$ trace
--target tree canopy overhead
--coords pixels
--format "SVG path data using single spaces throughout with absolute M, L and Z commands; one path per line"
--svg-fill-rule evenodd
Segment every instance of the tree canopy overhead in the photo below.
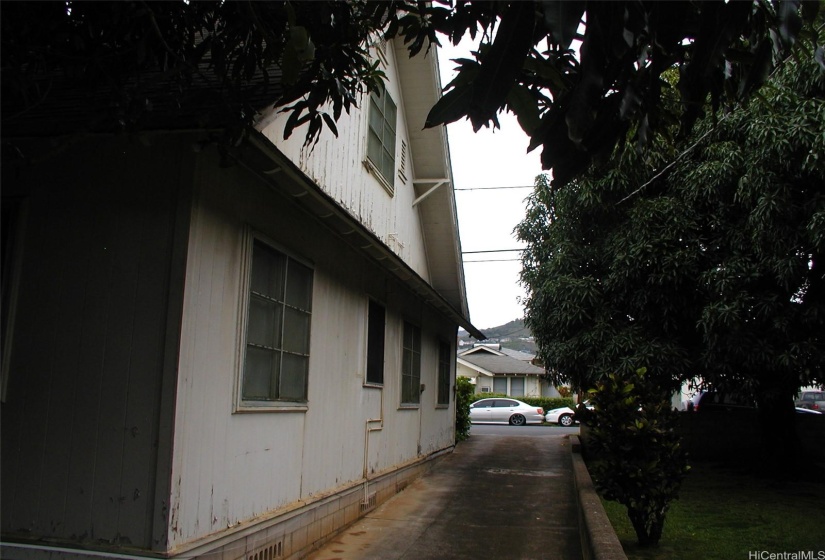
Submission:
M 475 129 L 496 124 L 496 113 L 504 108 L 515 113 L 530 139 L 529 149 L 542 147 L 542 167 L 553 170 L 554 184 L 564 184 L 587 168 L 591 161 L 608 158 L 615 146 L 629 135 L 643 146 L 655 132 L 667 131 L 674 121 L 681 121 L 681 134 L 688 133 L 710 100 L 713 109 L 747 98 L 763 83 L 779 59 L 788 54 L 802 28 L 803 20 L 813 21 L 819 9 L 818 1 L 652 1 L 638 0 L 574 2 L 549 0 L 530 2 L 492 2 L 458 1 L 447 6 L 436 3 L 422 7 L 423 20 L 421 33 L 429 32 L 431 41 L 437 39 L 436 31 L 446 34 L 455 44 L 467 33 L 485 35 L 473 59 L 456 60 L 460 72 L 430 114 L 429 126 L 469 117 Z M 679 67 L 680 107 L 662 103 L 663 92 L 672 87 L 661 75 L 670 68 Z M 581 41 L 578 55 L 571 47 L 576 38 Z M 822 64 L 822 49 L 815 44 L 818 59 Z M 399 21 L 412 28 L 407 15 Z
M 466 35 L 482 38 L 474 57 L 456 61 L 459 74 L 430 113 L 427 126 L 437 126 L 467 117 L 476 129 L 496 124 L 498 111 L 512 110 L 530 138 L 528 149 L 542 148 L 542 166 L 553 171 L 555 184 L 564 184 L 594 161 L 605 158 L 629 135 L 641 144 L 679 119 L 687 133 L 710 98 L 713 108 L 748 96 L 760 86 L 776 63 L 795 43 L 805 21 L 813 21 L 819 7 L 818 0 L 736 1 L 570 0 L 413 2 L 404 0 L 292 1 L 207 0 L 188 2 L 2 2 L 2 95 L 4 130 L 13 130 L 16 122 L 29 131 L 38 112 L 43 120 L 68 113 L 80 117 L 66 131 L 139 130 L 159 114 L 183 117 L 187 126 L 248 126 L 266 105 L 289 111 L 285 135 L 300 127 L 309 143 L 358 101 L 361 92 L 378 90 L 382 74 L 368 47 L 372 37 L 401 38 L 413 56 L 445 38 L 456 44 Z M 683 103 L 678 110 L 662 104 L 663 92 L 671 88 L 661 74 L 673 66 L 681 68 L 678 88 Z M 87 115 L 77 115 L 77 106 L 86 103 Z M 818 59 L 822 63 L 822 49 L 815 45 Z
M 30 132 L 39 117 L 51 121 L 46 131 L 85 132 L 131 130 L 159 127 L 243 127 L 252 124 L 258 111 L 268 106 L 287 107 L 291 113 L 286 132 L 304 124 L 308 142 L 325 126 L 335 130 L 335 121 L 358 101 L 361 92 L 378 88 L 383 75 L 369 51 L 370 43 L 388 23 L 394 4 L 377 2 L 256 2 L 244 0 L 204 1 L 29 2 L 2 2 L 2 94 L 4 126 Z

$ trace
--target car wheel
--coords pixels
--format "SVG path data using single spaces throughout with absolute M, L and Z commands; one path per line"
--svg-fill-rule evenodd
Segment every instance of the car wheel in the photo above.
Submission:
M 574 421 L 573 416 L 569 414 L 564 414 L 560 416 L 558 421 L 559 425 L 566 427 L 573 425 Z
M 511 416 L 509 422 L 511 425 L 518 426 L 524 425 L 526 423 L 526 419 L 523 415 L 519 414 L 513 414 L 515 415 Z

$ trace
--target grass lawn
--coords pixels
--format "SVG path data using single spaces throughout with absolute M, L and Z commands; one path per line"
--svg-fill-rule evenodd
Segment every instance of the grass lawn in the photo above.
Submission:
M 701 463 L 694 465 L 682 486 L 679 499 L 673 502 L 667 515 L 662 539 L 657 547 L 645 549 L 637 546 L 635 533 L 626 515 L 626 508 L 615 502 L 603 502 L 608 515 L 630 560 L 661 560 L 700 559 L 749 560 L 749 551 L 761 555 L 750 557 L 761 560 L 770 558 L 767 553 L 813 551 L 813 560 L 825 559 L 825 479 L 812 482 L 797 480 L 769 480 L 746 474 L 733 468 Z M 809 556 L 796 556 L 800 560 Z

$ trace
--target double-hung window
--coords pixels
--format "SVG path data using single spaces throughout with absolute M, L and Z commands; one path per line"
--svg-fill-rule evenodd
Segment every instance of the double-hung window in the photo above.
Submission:
M 253 239 L 248 295 L 245 349 L 241 385 L 241 404 L 256 406 L 277 405 L 285 402 L 306 403 L 310 342 L 310 328 L 313 274 L 312 269 L 268 245 L 259 239 Z
M 395 158 L 396 142 L 396 125 L 397 107 L 384 87 L 379 92 L 373 92 L 370 97 L 369 122 L 367 149 L 367 157 L 372 166 L 380 175 L 386 188 L 392 194 L 394 190 Z
M 403 332 L 402 371 L 402 378 L 401 405 L 416 405 L 420 403 L 420 380 L 421 358 L 421 332 L 420 328 L 410 323 L 405 322 Z
M 450 401 L 450 378 L 452 354 L 450 344 L 442 341 L 439 341 L 438 370 L 437 405 L 448 405 Z

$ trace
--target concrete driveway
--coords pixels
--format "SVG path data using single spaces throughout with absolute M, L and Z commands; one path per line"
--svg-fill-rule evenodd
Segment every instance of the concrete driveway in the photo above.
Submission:
M 546 559 L 561 560 L 582 559 L 568 434 L 579 430 L 544 426 L 504 427 L 474 425 L 469 440 L 459 443 L 454 452 L 439 461 L 433 470 L 334 538 L 322 549 L 308 557 L 312 560 L 402 560 L 481 558 L 500 559 Z

